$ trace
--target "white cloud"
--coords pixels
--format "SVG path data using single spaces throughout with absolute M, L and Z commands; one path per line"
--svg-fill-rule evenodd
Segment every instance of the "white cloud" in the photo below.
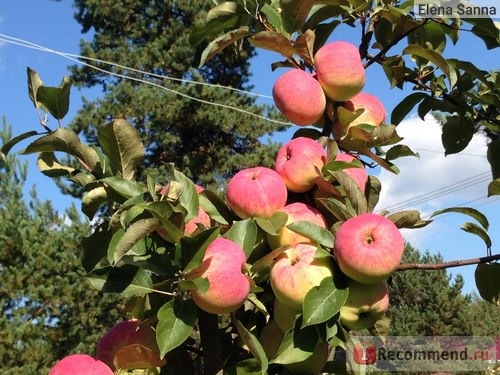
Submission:
M 420 158 L 408 157 L 396 159 L 395 163 L 401 171 L 398 176 L 383 169 L 378 176 L 382 183 L 382 190 L 377 210 L 386 208 L 394 212 L 406 209 L 418 209 L 425 215 L 446 207 L 450 205 L 457 205 L 486 196 L 488 184 L 491 180 L 490 168 L 486 158 L 486 138 L 481 135 L 475 135 L 465 150 L 461 153 L 444 156 L 444 149 L 441 143 L 441 126 L 433 117 L 429 116 L 423 121 L 418 118 L 411 118 L 402 122 L 397 128 L 398 134 L 405 139 L 400 143 L 407 145 L 414 151 L 419 153 Z

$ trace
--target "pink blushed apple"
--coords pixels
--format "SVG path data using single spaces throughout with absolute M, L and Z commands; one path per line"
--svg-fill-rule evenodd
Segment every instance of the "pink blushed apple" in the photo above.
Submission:
M 314 245 L 301 243 L 294 246 L 290 246 L 275 259 L 270 272 L 270 283 L 276 298 L 284 305 L 289 308 L 298 312 L 302 312 L 302 304 L 306 295 L 312 288 L 320 285 L 321 281 L 325 278 L 333 275 L 333 270 L 329 258 L 325 257 L 315 258 L 316 252 L 316 246 Z
M 355 180 L 358 186 L 364 194 L 366 186 L 368 179 L 368 173 L 364 167 L 359 168 L 357 167 L 353 167 L 349 168 L 342 169 L 346 174 Z M 335 158 L 336 161 L 342 161 L 350 163 L 356 159 L 353 155 L 346 153 L 338 153 Z
M 292 69 L 283 74 L 275 81 L 272 92 L 273 98 L 276 106 L 284 115 L 287 119 L 297 125 L 307 125 L 314 124 L 322 118 L 326 105 L 326 98 L 323 90 L 319 82 L 315 79 L 313 75 L 300 69 Z
M 281 211 L 285 213 L 289 216 L 285 225 L 300 221 L 307 221 L 315 224 L 323 228 L 327 227 L 326 221 L 320 212 L 313 207 L 301 202 L 297 202 L 286 205 Z M 302 242 L 312 242 L 308 238 L 289 229 L 284 226 L 278 230 L 278 234 L 274 235 L 268 234 L 268 243 L 272 250 L 273 249 L 283 246 L 290 245 L 295 245 Z
M 365 284 L 373 284 L 386 280 L 397 268 L 400 263 L 404 250 L 404 240 L 399 230 L 392 221 L 380 215 L 373 213 L 365 213 L 349 219 L 342 223 L 335 234 L 334 255 L 342 272 L 355 281 Z
M 142 324 L 138 319 L 129 319 L 118 323 L 99 340 L 96 351 L 96 358 L 104 362 L 111 368 L 115 370 L 119 368 L 151 368 L 160 366 L 164 364 L 164 360 L 160 359 L 159 349 L 157 344 L 155 331 L 150 325 Z
M 280 148 L 276 158 L 275 169 L 283 179 L 288 190 L 292 192 L 301 193 L 308 191 L 315 185 L 315 179 L 323 174 L 321 171 L 326 162 L 326 153 L 322 145 L 318 142 L 312 139 L 304 137 L 299 137 L 291 140 Z
M 349 294 L 346 303 L 340 308 L 340 322 L 348 329 L 357 331 L 372 327 L 377 321 L 383 317 L 389 306 L 389 294 L 387 284 L 384 282 L 367 285 L 358 283 L 354 281 L 350 281 L 348 285 L 349 287 Z
M 223 314 L 232 312 L 238 309 L 244 302 L 248 296 L 250 289 L 250 280 L 243 272 L 246 261 L 246 257 L 241 247 L 232 241 L 219 237 L 208 246 L 201 264 L 190 272 L 188 276 L 189 279 L 202 278 L 207 278 L 209 282 L 209 287 L 207 291 L 203 292 L 196 290 L 191 291 L 191 296 L 193 300 L 199 307 L 207 312 L 215 314 Z
M 92 356 L 85 354 L 74 354 L 63 358 L 54 365 L 49 372 L 49 375 L 113 375 L 114 373 L 112 369 L 103 362 L 92 357 Z
M 357 47 L 350 43 L 342 41 L 335 41 L 327 44 L 318 49 L 314 57 L 314 64 L 318 80 L 323 88 L 327 96 L 335 101 L 345 101 L 357 94 L 363 89 L 366 80 L 365 75 L 365 70 Z
M 275 171 L 269 168 L 263 167 L 255 167 L 244 169 L 235 174 L 228 183 L 226 191 L 226 201 L 229 207 L 242 219 L 257 217 L 264 218 L 269 218 L 277 211 L 281 209 L 285 206 L 288 194 L 286 186 L 280 175 Z

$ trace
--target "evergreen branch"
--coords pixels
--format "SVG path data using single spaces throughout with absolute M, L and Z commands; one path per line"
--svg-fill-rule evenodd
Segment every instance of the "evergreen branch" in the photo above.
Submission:
M 493 261 L 500 260 L 500 253 L 492 255 L 483 257 L 460 260 L 457 260 L 446 262 L 432 264 L 426 263 L 410 263 L 400 264 L 397 269 L 397 271 L 402 271 L 415 269 L 430 270 L 438 270 L 450 268 L 484 263 L 488 263 Z

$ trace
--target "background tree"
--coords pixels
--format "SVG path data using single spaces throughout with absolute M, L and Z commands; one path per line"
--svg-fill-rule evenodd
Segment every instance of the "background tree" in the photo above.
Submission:
M 388 314 L 391 319 L 390 335 L 399 336 L 435 336 L 458 335 L 472 335 L 475 322 L 470 316 L 471 297 L 462 294 L 463 280 L 461 274 L 453 278 L 444 270 L 416 270 L 396 272 L 392 277 L 390 285 L 390 294 L 391 302 Z M 402 263 L 440 263 L 444 261 L 440 254 L 432 255 L 427 251 L 423 254 L 407 243 Z
M 95 0 L 76 0 L 76 20 L 81 24 L 83 33 L 92 32 L 92 41 L 81 41 L 81 55 L 110 62 L 114 64 L 97 63 L 98 68 L 109 70 L 114 75 L 88 67 L 72 67 L 72 78 L 77 85 L 89 87 L 100 86 L 105 94 L 102 98 L 86 102 L 72 123 L 73 127 L 84 133 L 89 140 L 94 140 L 98 128 L 113 118 L 126 118 L 138 129 L 147 148 L 144 169 L 160 177 L 164 171 L 162 163 L 172 162 L 185 174 L 201 185 L 219 187 L 230 176 L 243 167 L 253 165 L 268 165 L 272 163 L 277 146 L 265 142 L 268 135 L 285 127 L 240 112 L 248 111 L 261 115 L 271 115 L 269 107 L 255 105 L 255 97 L 217 87 L 184 83 L 179 81 L 183 79 L 249 90 L 249 60 L 256 53 L 248 41 L 229 48 L 200 69 L 196 69 L 203 45 L 196 49 L 189 42 L 195 24 L 204 22 L 210 3 L 191 0 L 173 1 L 150 1 L 134 0 L 107 2 Z M 207 104 L 208 102 L 237 107 L 240 111 Z M 140 80 L 152 82 L 155 86 L 143 84 Z M 187 99 L 189 95 L 205 102 Z
M 63 215 L 53 209 L 50 201 L 40 201 L 36 195 L 36 186 L 31 191 L 31 198 L 26 201 L 23 195 L 23 187 L 26 181 L 27 163 L 22 163 L 12 154 L 0 160 L 0 269 L 2 284 L 0 288 L 0 373 L 5 374 L 44 374 L 57 360 L 70 353 L 95 351 L 95 343 L 119 318 L 121 314 L 118 308 L 119 299 L 112 295 L 105 295 L 89 287 L 84 278 L 84 272 L 80 263 L 80 241 L 83 235 L 88 234 L 88 222 L 81 222 L 74 206 Z M 12 137 L 11 131 L 4 121 L 0 136 L 2 144 Z

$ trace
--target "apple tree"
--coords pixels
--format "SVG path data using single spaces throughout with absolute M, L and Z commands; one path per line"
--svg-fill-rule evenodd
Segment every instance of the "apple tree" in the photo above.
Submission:
M 487 218 L 474 208 L 452 207 L 436 211 L 432 217 L 445 213 L 463 214 L 473 219 L 461 228 L 485 240 L 486 257 L 440 264 L 401 264 L 405 243 L 399 229 L 424 227 L 433 221 L 422 219 L 418 211 L 380 212 L 376 210 L 381 184 L 369 171 L 374 164 L 397 174 L 397 158 L 415 154 L 401 142 L 396 125 L 416 106 L 421 117 L 433 110 L 442 112 L 443 144 L 447 154 L 461 152 L 477 130 L 491 136 L 488 155 L 493 177 L 488 189 L 489 196 L 499 194 L 499 105 L 498 74 L 480 70 L 468 62 L 444 58 L 446 41 L 456 42 L 464 25 L 491 49 L 499 46 L 499 28 L 491 19 L 416 19 L 409 3 L 347 0 L 313 1 L 290 0 L 250 2 L 245 0 L 217 3 L 190 36 L 192 43 L 206 42 L 200 61 L 201 66 L 229 46 L 249 42 L 259 48 L 275 51 L 280 58 L 270 68 L 292 67 L 274 84 L 273 97 L 283 116 L 298 127 L 292 139 L 278 150 L 273 167 L 258 165 L 243 168 L 231 176 L 223 195 L 196 184 L 171 163 L 166 163 L 162 176 L 139 178 L 147 146 L 126 115 L 96 128 L 97 146 L 82 142 L 75 132 L 63 126 L 20 134 L 2 146 L 5 155 L 18 143 L 35 136 L 22 153 L 38 155 L 38 168 L 47 176 L 67 179 L 83 190 L 81 211 L 95 223 L 91 235 L 83 240 L 83 262 L 89 284 L 106 293 L 117 293 L 127 300 L 133 332 L 117 328 L 97 344 L 96 358 L 72 357 L 56 364 L 51 373 L 56 375 L 70 360 L 83 367 L 106 364 L 104 373 L 142 370 L 151 373 L 206 373 L 277 374 L 364 371 L 363 367 L 345 360 L 357 331 L 367 330 L 374 335 L 384 335 L 389 324 L 385 314 L 390 303 L 386 281 L 398 270 L 416 268 L 436 269 L 459 264 L 477 264 L 476 281 L 482 298 L 499 305 L 499 254 L 492 254 Z M 45 86 L 35 71 L 28 68 L 29 95 L 38 113 L 45 111 L 60 121 L 67 113 L 70 80 L 64 79 L 59 87 Z M 392 88 L 412 87 L 413 91 L 393 111 L 389 120 L 379 99 L 363 92 L 367 68 L 380 63 Z M 339 24 L 348 24 L 360 32 L 360 45 L 330 40 Z M 66 163 L 59 155 L 68 155 L 75 163 Z

